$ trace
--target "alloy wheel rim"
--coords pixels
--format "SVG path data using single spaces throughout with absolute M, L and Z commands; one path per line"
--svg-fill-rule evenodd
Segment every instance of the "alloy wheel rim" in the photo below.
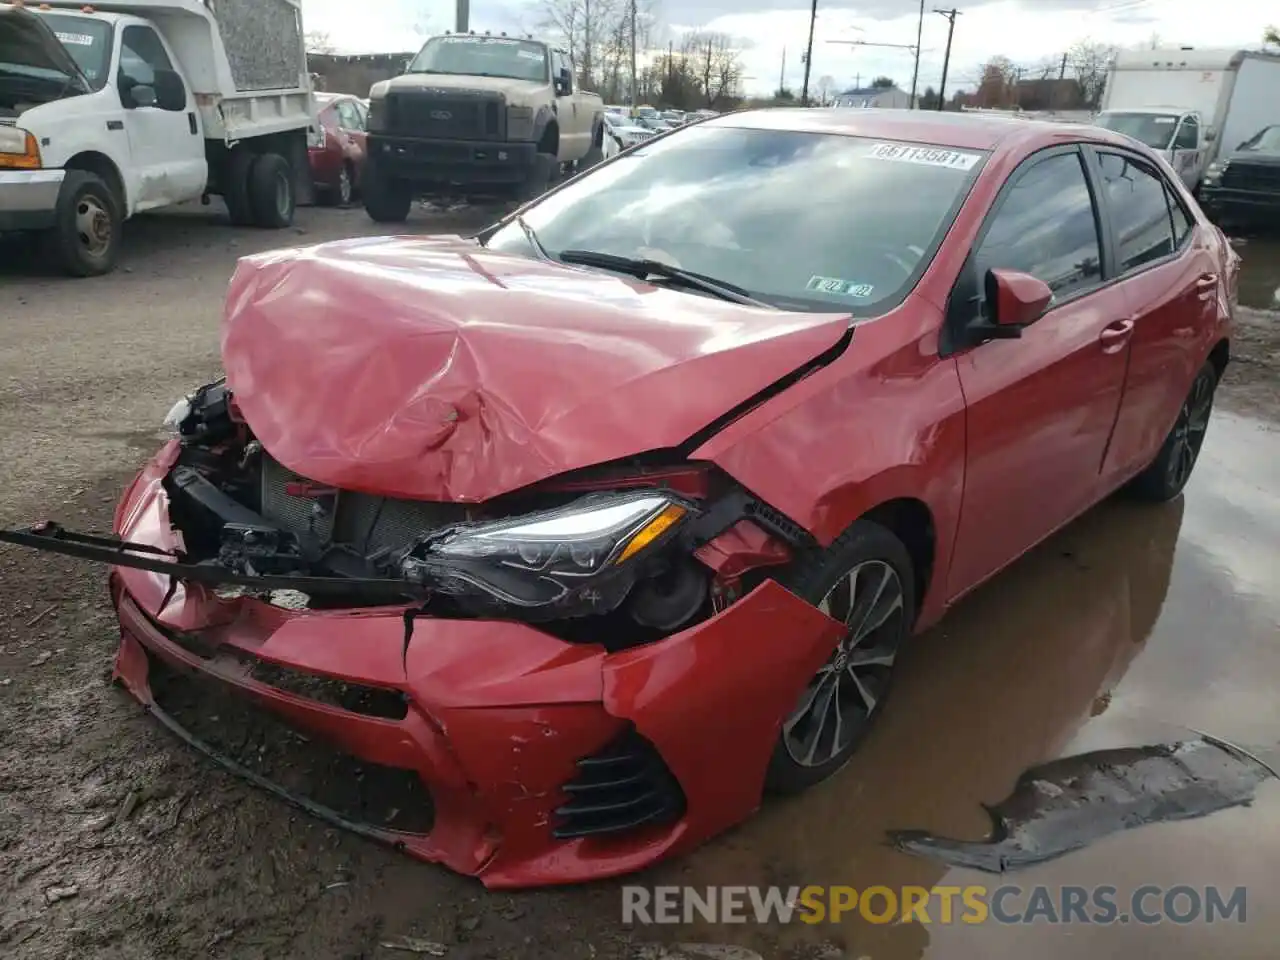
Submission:
M 1208 376 L 1199 376 L 1181 410 L 1174 428 L 1174 440 L 1168 467 L 1170 483 L 1176 488 L 1181 488 L 1189 479 L 1203 444 L 1212 408 L 1213 393 L 1212 384 Z
M 112 227 L 110 215 L 100 198 L 87 194 L 77 203 L 75 224 L 79 242 L 91 256 L 100 257 L 106 253 L 112 241 Z
M 282 174 L 277 176 L 276 185 L 276 199 L 277 211 L 281 218 L 287 218 L 289 213 L 290 185 L 287 176 Z
M 818 671 L 783 726 L 783 743 L 791 759 L 802 767 L 820 767 L 839 757 L 865 728 L 883 701 L 901 641 L 906 612 L 902 582 L 893 567 L 883 561 L 873 560 L 858 564 L 828 592 L 818 606 L 824 613 L 846 624 L 845 632 L 828 662 Z
M 344 206 L 350 202 L 352 194 L 352 187 L 350 175 L 345 167 L 340 173 L 339 184 L 339 199 Z

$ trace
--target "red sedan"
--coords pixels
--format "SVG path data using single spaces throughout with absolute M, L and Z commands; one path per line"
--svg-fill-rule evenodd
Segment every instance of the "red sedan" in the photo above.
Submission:
M 324 137 L 322 145 L 310 148 L 309 155 L 312 177 L 319 198 L 326 203 L 344 206 L 350 204 L 358 189 L 366 155 L 367 113 L 363 103 L 356 97 L 336 94 L 316 93 L 314 97 L 318 110 L 319 124 Z
M 767 792 L 797 792 L 839 771 L 884 710 L 900 648 L 969 591 L 1120 487 L 1156 501 L 1178 497 L 1195 465 L 1227 358 L 1239 260 L 1164 162 L 1131 140 L 1100 129 L 922 112 L 774 110 L 717 117 L 639 146 L 564 184 L 473 238 L 364 238 L 245 258 L 232 279 L 222 340 L 226 377 L 181 402 L 170 417 L 176 434 L 124 494 L 111 539 L 95 540 L 48 524 L 4 539 L 106 562 L 123 635 L 114 675 L 167 726 L 229 767 L 302 804 L 301 790 L 256 772 L 183 722 L 165 696 L 194 675 L 360 760 L 365 785 L 405 776 L 422 790 L 411 823 L 380 794 L 352 813 L 310 802 L 308 810 L 499 887 L 580 881 L 634 870 L 699 844 L 752 814 Z

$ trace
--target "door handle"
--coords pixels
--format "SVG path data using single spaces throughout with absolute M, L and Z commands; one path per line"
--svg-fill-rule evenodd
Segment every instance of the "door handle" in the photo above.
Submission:
M 1210 290 L 1215 288 L 1218 282 L 1218 276 L 1215 274 L 1204 274 L 1196 282 L 1196 286 L 1198 290 Z
M 1133 320 L 1127 320 L 1115 321 L 1104 328 L 1100 335 L 1099 340 L 1104 353 L 1114 353 L 1120 350 L 1128 342 L 1135 325 Z

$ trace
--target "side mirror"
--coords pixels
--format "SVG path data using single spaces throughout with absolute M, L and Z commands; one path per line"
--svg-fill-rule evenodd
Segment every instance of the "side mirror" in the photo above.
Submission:
M 1213 143 L 1217 138 L 1217 134 L 1215 130 L 1210 129 L 1205 132 L 1204 137 L 1206 143 Z
M 158 97 L 156 89 L 149 85 L 136 84 L 126 90 L 127 101 L 126 106 L 130 104 L 135 108 L 150 107 L 156 106 L 158 102 Z
M 156 98 L 155 105 L 167 111 L 179 112 L 185 110 L 187 105 L 187 93 L 183 79 L 177 72 L 169 70 L 156 70 L 153 81 Z
M 1034 276 L 1013 270 L 990 269 L 983 280 L 987 315 L 979 331 L 984 335 L 999 339 L 1012 339 L 1020 337 L 1022 329 L 1043 317 L 1053 298 L 1053 293 L 1047 284 Z

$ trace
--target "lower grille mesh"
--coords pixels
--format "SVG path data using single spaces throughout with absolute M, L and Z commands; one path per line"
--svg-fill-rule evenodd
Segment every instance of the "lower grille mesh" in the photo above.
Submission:
M 421 536 L 434 530 L 466 519 L 466 507 L 456 504 L 394 499 L 349 491 L 340 491 L 334 496 L 294 496 L 289 493 L 289 485 L 309 482 L 264 453 L 262 468 L 261 504 L 263 516 L 294 534 L 309 533 L 323 540 L 352 545 L 363 553 L 405 549 Z

